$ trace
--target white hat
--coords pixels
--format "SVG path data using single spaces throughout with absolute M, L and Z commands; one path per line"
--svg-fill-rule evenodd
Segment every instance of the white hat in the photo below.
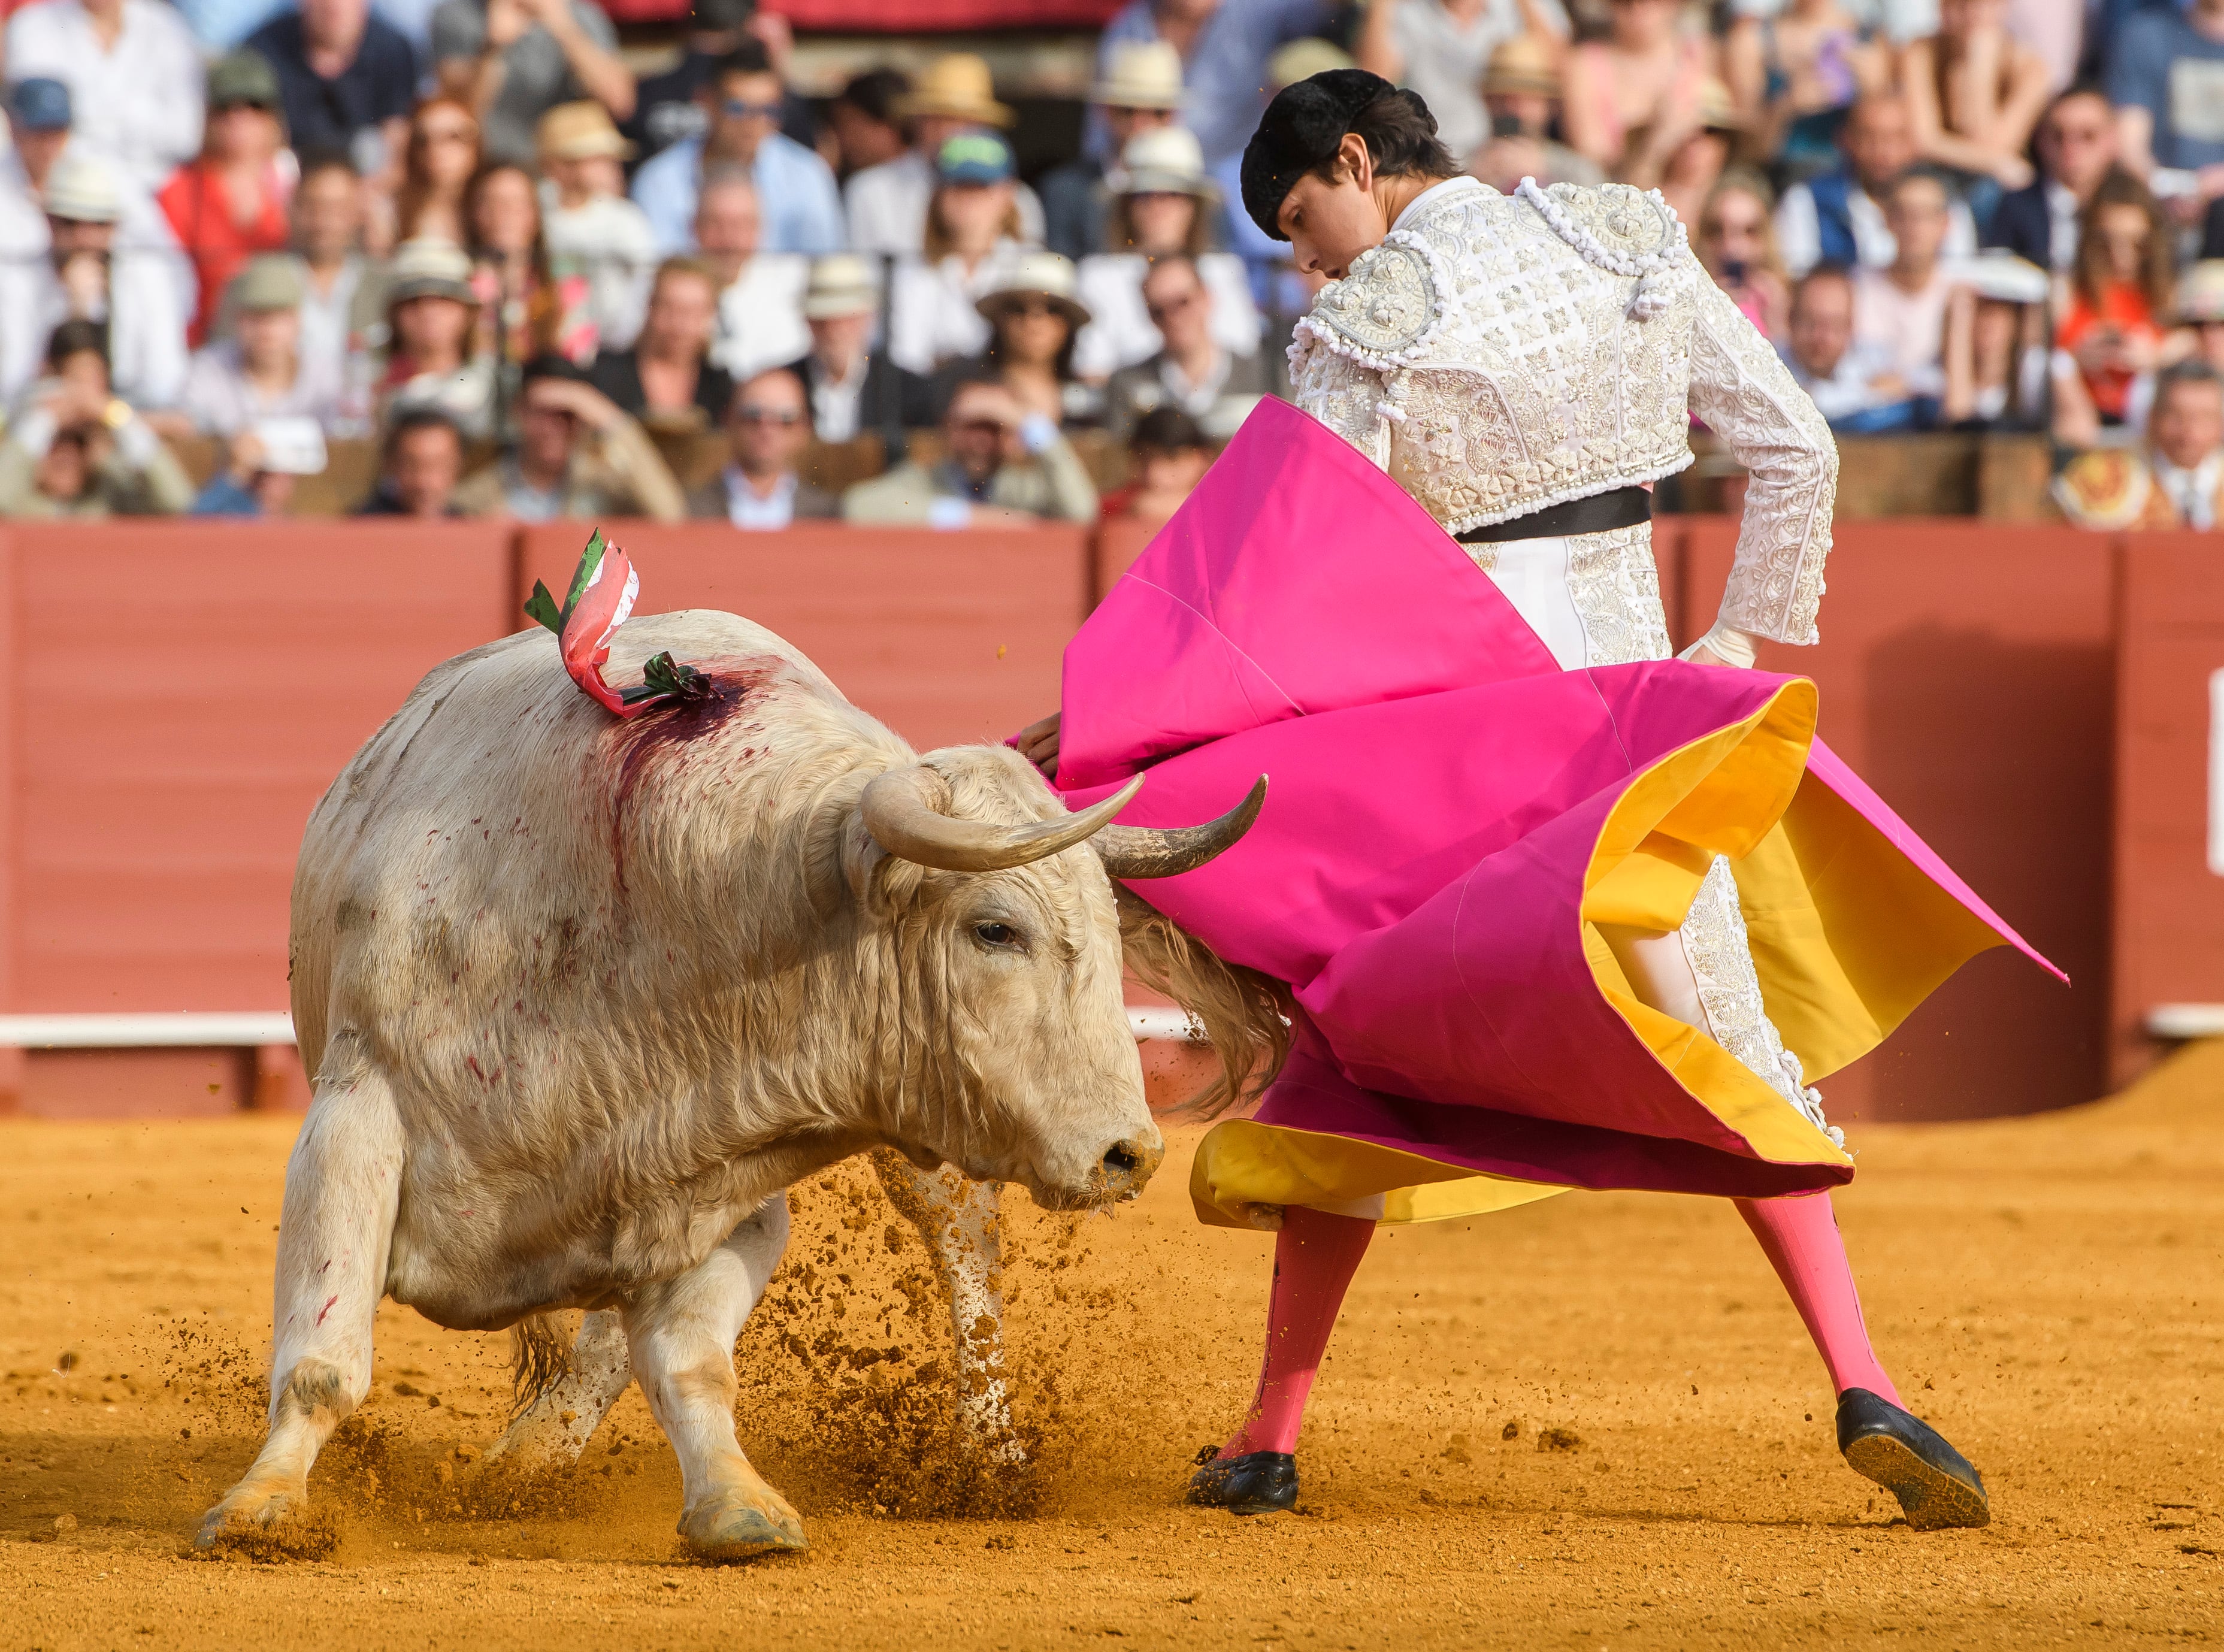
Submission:
M 122 217 L 123 206 L 119 187 L 109 167 L 96 156 L 66 148 L 50 169 L 44 194 L 45 210 L 53 217 L 72 222 L 113 224 Z
M 1128 140 L 1118 165 L 1106 180 L 1115 193 L 1177 193 L 1207 198 L 1218 193 L 1205 174 L 1202 148 L 1197 137 L 1185 128 L 1168 126 L 1140 132 Z
M 322 429 L 315 419 L 304 416 L 268 416 L 254 421 L 251 428 L 262 446 L 263 456 L 261 469 L 266 472 L 301 476 L 321 474 L 326 467 L 327 452 Z
M 1175 46 L 1165 41 L 1121 42 L 1115 46 L 1101 77 L 1090 88 L 1090 102 L 1110 107 L 1173 111 L 1183 104 L 1182 60 Z
M 2015 304 L 2044 303 L 2050 294 L 2050 280 L 2046 271 L 2005 249 L 1988 249 L 1961 262 L 1958 270 L 1949 270 L 1949 275 L 1966 283 L 1981 299 Z
M 872 265 L 864 258 L 854 253 L 837 253 L 819 256 L 812 262 L 808 284 L 802 303 L 802 313 L 807 320 L 828 319 L 873 312 L 879 307 L 879 291 Z
M 2180 278 L 2176 296 L 2176 320 L 2182 325 L 2224 321 L 2224 259 L 2208 258 L 2192 264 Z
M 1089 324 L 1092 313 L 1075 297 L 1077 283 L 1075 265 L 1062 255 L 1040 250 L 1022 253 L 995 277 L 994 285 L 976 302 L 976 310 L 993 323 L 998 312 L 1019 298 L 1039 296 L 1045 299 L 1077 329 Z

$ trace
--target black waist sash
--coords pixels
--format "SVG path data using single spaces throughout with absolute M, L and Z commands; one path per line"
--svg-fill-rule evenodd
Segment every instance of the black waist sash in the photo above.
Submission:
M 1580 535 L 1628 527 L 1651 520 L 1651 495 L 1644 487 L 1631 485 L 1553 505 L 1504 522 L 1473 528 L 1456 536 L 1461 543 L 1497 543 L 1531 539 Z

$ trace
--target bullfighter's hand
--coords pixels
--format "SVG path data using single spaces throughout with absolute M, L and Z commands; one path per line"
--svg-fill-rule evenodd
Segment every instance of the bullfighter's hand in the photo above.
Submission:
M 1017 748 L 1020 754 L 1037 767 L 1047 778 L 1055 778 L 1058 766 L 1061 712 L 1054 712 L 1029 725 L 1018 735 Z

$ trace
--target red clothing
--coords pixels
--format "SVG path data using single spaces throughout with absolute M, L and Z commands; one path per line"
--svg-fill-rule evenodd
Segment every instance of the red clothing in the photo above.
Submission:
M 203 344 L 220 305 L 226 285 L 251 256 L 258 253 L 285 250 L 290 242 L 287 206 L 291 187 L 286 174 L 274 164 L 264 183 L 259 210 L 245 225 L 234 216 L 221 175 L 205 161 L 197 161 L 179 168 L 157 198 L 186 256 L 193 264 L 199 283 L 199 301 L 188 330 L 188 342 L 197 348 Z
M 2135 284 L 2115 282 L 2106 289 L 2097 311 L 2081 290 L 2074 289 L 2069 310 L 2058 326 L 2057 346 L 2073 354 L 2096 329 L 2110 326 L 2126 337 L 2143 338 L 2151 343 L 2159 343 L 2162 334 L 2145 292 Z M 2120 422 L 2123 420 L 2135 374 L 2119 369 L 2106 369 L 2097 373 L 2080 369 L 2087 389 L 2098 414 Z

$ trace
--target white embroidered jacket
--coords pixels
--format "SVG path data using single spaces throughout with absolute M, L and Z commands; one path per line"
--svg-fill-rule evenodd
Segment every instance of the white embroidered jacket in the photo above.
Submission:
M 1687 246 L 1684 227 L 1659 195 L 1625 186 L 1522 187 L 1511 197 L 1463 178 L 1433 188 L 1409 208 L 1387 238 L 1321 291 L 1290 350 L 1294 400 L 1387 471 L 1453 535 L 1567 501 L 1670 475 L 1690 465 L 1689 415 L 1703 419 L 1752 475 L 1720 625 L 1787 642 L 1813 643 L 1835 494 L 1837 453 L 1826 423 L 1766 341 L 1704 272 Z

